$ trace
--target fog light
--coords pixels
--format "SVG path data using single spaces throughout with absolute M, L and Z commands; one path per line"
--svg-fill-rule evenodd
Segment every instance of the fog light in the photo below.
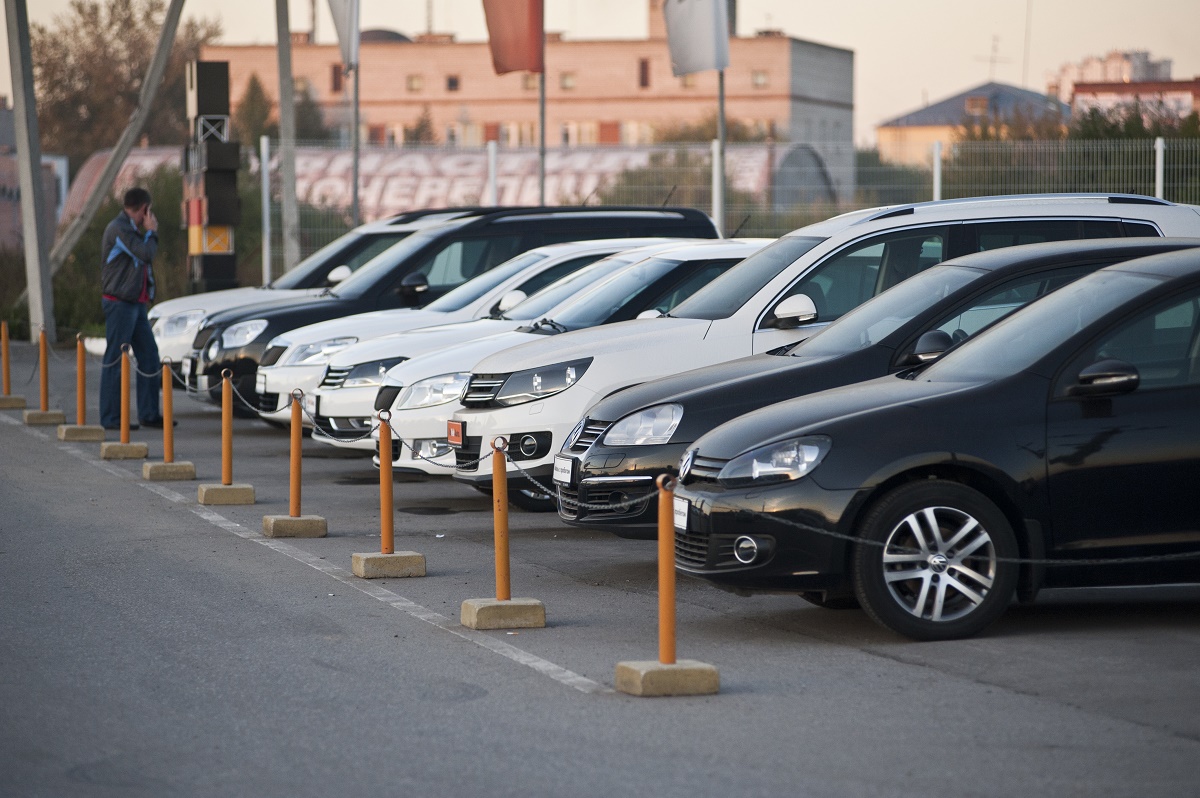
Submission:
M 743 536 L 735 539 L 733 550 L 735 558 L 740 562 L 744 564 L 750 564 L 758 557 L 759 551 L 758 543 L 751 537 L 747 536 Z
M 531 457 L 536 454 L 538 447 L 538 440 L 532 435 L 526 435 L 519 441 L 519 450 L 525 457 Z
M 452 450 L 444 438 L 440 439 L 419 439 L 415 441 L 412 454 L 413 459 L 417 459 L 421 458 L 432 459 L 448 454 Z

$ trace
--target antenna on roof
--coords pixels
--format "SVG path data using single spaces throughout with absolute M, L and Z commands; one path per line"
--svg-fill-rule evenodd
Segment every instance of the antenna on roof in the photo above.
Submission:
M 738 234 L 751 218 L 751 214 L 747 214 L 740 224 L 735 229 L 727 238 L 736 238 Z
M 668 193 L 662 203 L 661 207 L 665 207 L 671 199 L 677 188 L 677 185 L 674 185 Z
M 989 61 L 989 82 L 995 82 L 995 68 L 997 63 L 1008 63 L 1012 60 L 1008 58 L 1002 58 L 998 56 L 999 39 L 999 35 L 993 35 L 992 40 L 992 49 L 990 57 L 974 57 L 976 61 Z

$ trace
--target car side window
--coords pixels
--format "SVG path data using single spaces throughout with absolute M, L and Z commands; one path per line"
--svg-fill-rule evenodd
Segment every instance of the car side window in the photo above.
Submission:
M 796 294 L 806 294 L 814 301 L 820 322 L 833 321 L 884 290 L 942 261 L 945 256 L 947 228 L 939 227 L 899 231 L 871 237 L 845 248 L 809 271 L 781 297 L 780 301 Z M 769 327 L 774 325 L 775 317 L 771 312 L 760 326 Z
M 548 268 L 520 284 L 518 288 L 527 295 L 531 295 L 539 290 L 565 276 L 571 274 L 603 257 L 607 253 L 596 253 L 582 256 L 564 261 Z
M 969 338 L 987 326 L 999 320 L 1028 303 L 1049 293 L 1096 269 L 1089 265 L 1076 266 L 1014 278 L 957 310 L 950 316 L 939 322 L 935 328 L 946 332 L 955 343 Z
M 963 229 L 968 241 L 967 251 L 981 252 L 1025 244 L 1051 241 L 1122 237 L 1120 223 L 1116 221 L 1067 219 L 1056 220 L 1033 219 L 1029 220 L 1009 220 L 1001 222 L 972 223 L 964 224 Z
M 1064 373 L 1063 380 L 1067 383 L 1074 381 L 1080 370 L 1093 363 L 1109 359 L 1116 359 L 1133 365 L 1140 374 L 1139 391 L 1200 383 L 1200 342 L 1197 335 L 1200 319 L 1200 297 L 1195 291 L 1185 298 L 1175 298 L 1126 322 L 1087 348 Z
M 486 271 L 520 252 L 521 235 L 510 235 L 454 240 L 431 256 L 414 272 L 425 276 L 433 290 L 452 288 Z

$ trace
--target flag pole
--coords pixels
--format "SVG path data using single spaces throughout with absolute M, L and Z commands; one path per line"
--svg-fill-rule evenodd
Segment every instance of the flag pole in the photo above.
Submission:
M 546 82 L 545 47 L 546 39 L 545 35 L 544 4 L 540 37 L 541 61 L 541 71 L 539 75 L 539 205 L 546 205 L 545 184 L 546 142 Z
M 719 171 L 714 177 L 714 183 L 719 186 L 719 196 L 714 198 L 718 231 L 721 236 L 725 236 L 725 164 L 726 142 L 725 83 L 725 70 L 721 68 L 718 72 L 718 136 L 719 164 L 713 164 Z

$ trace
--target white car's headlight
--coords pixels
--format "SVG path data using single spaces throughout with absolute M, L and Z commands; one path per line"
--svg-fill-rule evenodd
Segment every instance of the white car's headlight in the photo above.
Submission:
M 603 442 L 605 446 L 632 446 L 668 443 L 672 435 L 682 419 L 684 409 L 679 404 L 665 404 L 647 408 L 621 418 L 605 434 Z
M 408 387 L 396 408 L 400 410 L 435 406 L 459 400 L 470 378 L 470 372 L 460 372 L 441 375 L 418 381 Z
M 384 376 L 390 368 L 407 359 L 403 357 L 392 358 L 374 361 L 357 365 L 348 373 L 341 387 L 346 388 L 373 386 L 378 386 L 382 384 Z
M 831 447 L 831 440 L 823 436 L 808 436 L 776 442 L 756 448 L 734 458 L 725 465 L 717 476 L 721 483 L 732 486 L 759 483 L 783 482 L 799 479 L 813 471 L 821 462 Z
M 254 319 L 232 325 L 223 332 L 221 338 L 221 345 L 223 349 L 236 349 L 244 346 L 254 341 L 265 331 L 268 325 L 268 321 L 264 319 Z
M 592 363 L 592 358 L 582 359 L 514 373 L 508 377 L 494 399 L 498 404 L 509 406 L 539 400 L 561 392 L 574 385 Z
M 205 314 L 204 310 L 191 310 L 153 320 L 152 331 L 157 336 L 176 336 L 188 334 L 194 335 L 194 331 L 199 328 Z
M 358 338 L 350 336 L 343 336 L 297 346 L 291 353 L 287 354 L 283 360 L 281 365 L 317 364 L 327 362 L 332 355 L 341 350 L 356 343 Z

